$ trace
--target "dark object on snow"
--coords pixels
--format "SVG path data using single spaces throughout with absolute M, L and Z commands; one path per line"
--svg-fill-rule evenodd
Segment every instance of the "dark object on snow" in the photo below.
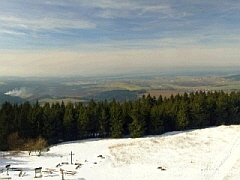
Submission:
M 99 155 L 96 157 L 104 159 L 106 158 L 102 155 Z
M 166 168 L 160 166 L 156 169 L 161 169 L 163 171 L 167 170 L 166 169 Z
M 42 167 L 39 167 L 34 169 L 35 171 L 35 178 L 41 178 L 42 176 Z
M 57 168 L 61 166 L 60 162 L 59 164 L 56 165 Z
M 68 165 L 70 163 L 66 162 L 63 162 L 60 164 L 64 165 Z

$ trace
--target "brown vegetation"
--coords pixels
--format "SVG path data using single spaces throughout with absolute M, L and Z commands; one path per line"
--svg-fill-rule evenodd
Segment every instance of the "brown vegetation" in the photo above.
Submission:
M 47 141 L 43 138 L 40 136 L 36 139 L 29 139 L 25 140 L 19 137 L 18 132 L 11 133 L 8 137 L 7 141 L 9 149 L 13 151 L 19 151 L 24 150 L 29 152 L 29 156 L 34 151 L 38 153 L 38 156 L 40 156 L 42 152 L 47 146 Z
M 26 147 L 29 153 L 30 156 L 31 154 L 31 152 L 36 151 L 34 152 L 38 152 L 38 156 L 41 156 L 41 154 L 44 149 L 45 148 L 47 147 L 47 143 L 46 140 L 41 137 L 36 138 L 38 139 L 32 139 L 28 140 L 27 144 L 26 142 Z

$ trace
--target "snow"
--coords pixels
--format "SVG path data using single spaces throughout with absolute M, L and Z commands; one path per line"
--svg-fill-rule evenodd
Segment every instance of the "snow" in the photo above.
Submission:
M 34 168 L 42 167 L 42 177 L 38 179 L 55 180 L 63 179 L 60 169 L 64 170 L 64 180 L 101 180 L 105 179 L 118 180 L 131 180 L 142 179 L 157 180 L 161 179 L 168 180 L 234 180 L 240 179 L 240 125 L 233 125 L 231 126 L 222 126 L 203 129 L 174 132 L 167 133 L 160 136 L 151 136 L 135 139 L 130 138 L 116 139 L 95 139 L 67 142 L 50 147 L 49 151 L 44 153 L 40 157 L 35 155 L 29 156 L 27 152 L 0 152 L 0 171 L 0 179 L 9 178 L 19 180 L 29 180 L 36 179 Z M 19 178 L 20 171 L 12 171 L 15 169 L 9 169 L 8 176 L 5 166 L 10 163 L 10 168 L 16 168 L 23 170 Z M 73 163 L 71 165 L 71 151 L 74 155 L 72 157 Z

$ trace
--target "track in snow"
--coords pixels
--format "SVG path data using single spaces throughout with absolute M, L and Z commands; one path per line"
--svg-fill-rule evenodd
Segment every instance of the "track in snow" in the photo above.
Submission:
M 222 160 L 218 167 L 216 169 L 211 179 L 214 180 L 228 180 L 227 176 L 230 172 L 231 174 L 231 170 L 234 165 L 240 157 L 240 136 L 238 136 L 234 142 L 229 150 L 229 151 L 226 155 Z

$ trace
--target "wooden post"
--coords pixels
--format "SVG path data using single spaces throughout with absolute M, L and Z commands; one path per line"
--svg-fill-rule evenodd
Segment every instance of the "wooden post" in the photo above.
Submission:
M 72 150 L 70 154 L 71 158 L 71 164 L 73 164 L 72 161 L 72 157 L 74 154 L 73 155 Z
M 62 175 L 62 180 L 64 180 L 64 171 L 63 173 L 64 170 L 60 168 L 60 171 Z

